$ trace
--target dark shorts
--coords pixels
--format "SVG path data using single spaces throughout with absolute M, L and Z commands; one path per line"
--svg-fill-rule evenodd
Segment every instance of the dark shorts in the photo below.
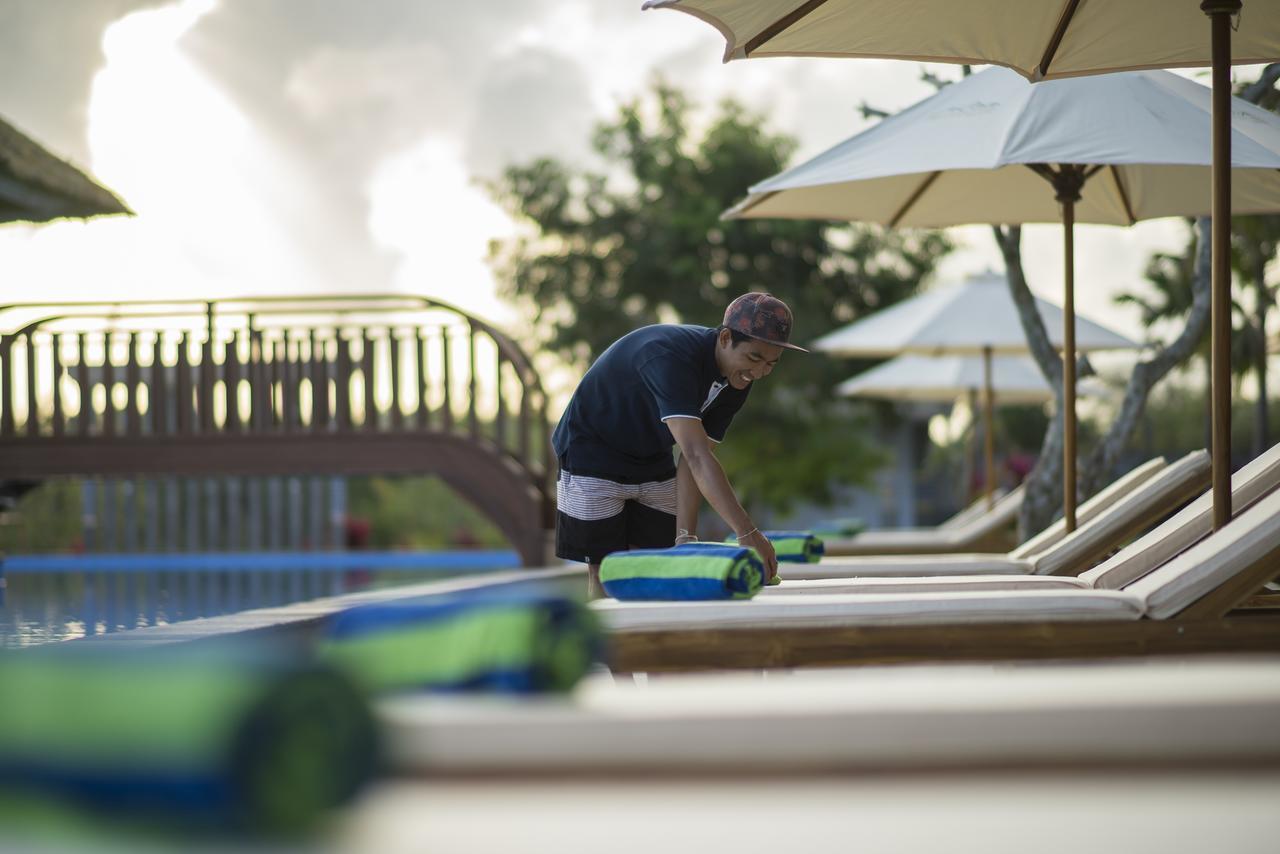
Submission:
M 623 484 L 596 477 L 574 475 L 562 469 L 557 487 L 556 555 L 561 559 L 597 564 L 609 553 L 636 548 L 667 548 L 673 546 L 676 533 L 676 504 L 675 479 L 638 484 Z

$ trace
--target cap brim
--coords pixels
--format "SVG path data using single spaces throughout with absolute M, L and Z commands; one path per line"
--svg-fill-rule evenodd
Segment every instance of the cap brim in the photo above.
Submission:
M 749 335 L 747 336 L 753 339 L 768 344 L 781 347 L 785 349 L 808 353 L 808 349 L 789 343 L 775 341 L 755 336 Z

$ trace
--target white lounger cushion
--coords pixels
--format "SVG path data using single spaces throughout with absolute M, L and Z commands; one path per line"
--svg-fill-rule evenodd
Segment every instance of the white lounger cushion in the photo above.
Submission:
M 1097 552 L 1100 544 L 1108 544 L 1154 506 L 1169 502 L 1169 495 L 1186 491 L 1188 485 L 1204 477 L 1210 466 L 1208 453 L 1200 449 L 1167 466 L 1159 459 L 1141 466 L 1147 473 L 1135 476 L 1133 471 L 1107 489 L 1112 493 L 1104 500 L 1105 509 L 1094 512 L 1091 519 L 1069 535 L 1063 536 L 1037 556 L 1018 559 L 1012 552 L 1008 555 L 973 554 L 864 557 L 854 556 L 825 558 L 817 564 L 782 564 L 778 572 L 784 580 L 792 579 L 974 575 L 1060 574 L 1078 568 L 1089 555 Z
M 386 754 L 397 770 L 412 772 L 593 769 L 774 768 L 970 764 L 1047 761 L 1120 763 L 1146 760 L 1227 759 L 1251 761 L 1280 755 L 1280 658 L 1225 659 L 1095 663 L 1029 667 L 954 665 L 808 670 L 760 674 L 724 673 L 666 676 L 639 684 L 599 675 L 586 678 L 569 697 L 511 699 L 416 694 L 382 700 L 374 707 L 390 743 Z
M 876 577 L 902 577 L 995 574 L 1000 575 L 1031 574 L 1035 565 L 1029 560 L 1017 560 L 1003 554 L 967 554 L 859 556 L 825 557 L 817 564 L 779 563 L 779 575 L 783 580 Z
M 1107 511 L 1096 516 L 1054 546 L 1034 558 L 1034 573 L 1042 575 L 1075 574 L 1082 571 L 1082 563 L 1098 553 L 1099 545 L 1111 544 L 1111 549 L 1118 546 L 1117 539 L 1136 522 L 1156 509 L 1168 513 L 1189 496 L 1187 490 L 1201 490 L 1211 467 L 1209 454 L 1202 449 L 1188 454 L 1168 466 L 1114 503 Z
M 896 529 L 865 532 L 853 538 L 827 540 L 828 553 L 837 557 L 844 550 L 855 550 L 857 555 L 874 555 L 877 548 L 890 552 L 903 551 L 915 546 L 957 551 L 997 529 L 1013 523 L 1021 506 L 1024 490 L 1020 487 L 999 500 L 991 510 L 974 518 L 964 525 L 945 529 Z M 1155 458 L 1135 468 L 1080 505 L 1077 511 L 1077 524 L 1083 525 L 1165 467 L 1163 458 Z M 1024 558 L 1037 554 L 1059 541 L 1065 534 L 1065 522 L 1060 519 L 1010 553 L 1009 557 Z
M 1102 514 L 1121 500 L 1162 472 L 1166 467 L 1166 461 L 1158 456 L 1129 471 L 1079 505 L 1076 516 L 1077 530 Z M 1067 536 L 1065 519 L 1059 518 L 1042 531 L 1032 537 L 1009 553 L 1012 558 L 1027 558 L 1041 554 Z
M 1208 534 L 1211 528 L 1212 494 L 1207 492 L 1173 517 L 1096 567 L 1075 578 L 1056 576 L 1026 576 L 1020 564 L 1011 564 L 1022 571 L 1007 575 L 990 575 L 988 567 L 998 565 L 999 559 L 981 560 L 985 556 L 969 556 L 980 568 L 974 575 L 909 578 L 892 578 L 889 573 L 880 573 L 884 577 L 840 578 L 834 577 L 811 581 L 785 580 L 782 585 L 766 588 L 761 595 L 775 595 L 780 592 L 803 594 L 852 593 L 960 592 L 965 590 L 1028 589 L 1048 589 L 1072 586 L 1119 589 L 1169 560 Z M 1232 479 L 1234 507 L 1238 513 L 1280 486 L 1280 443 L 1235 472 Z M 867 560 L 848 558 L 862 566 Z
M 1026 575 L 973 575 L 909 578 L 881 578 L 785 580 L 779 585 L 763 588 L 758 597 L 775 597 L 781 595 L 881 594 L 903 594 L 953 592 L 982 592 L 998 590 L 1053 590 L 1086 589 L 1090 586 L 1080 579 L 1073 577 Z
M 1119 589 L 1150 572 L 1210 533 L 1212 529 L 1212 493 L 1206 492 L 1170 519 L 1101 564 L 1080 576 L 1092 586 L 1101 589 Z M 1280 444 L 1277 444 L 1237 471 L 1232 478 L 1233 508 L 1237 513 L 1247 508 L 1280 485 Z
M 1137 620 L 1142 616 L 1142 599 L 1122 591 L 1082 590 L 963 593 L 929 593 L 910 595 L 855 594 L 820 596 L 773 596 L 744 601 L 677 602 L 622 602 L 600 599 L 591 604 L 611 631 L 742 627 L 865 626 L 887 625 L 910 626 L 1045 621 Z
M 831 554 L 838 554 L 843 549 L 854 549 L 860 554 L 873 554 L 877 547 L 888 551 L 908 549 L 913 547 L 962 549 L 967 544 L 984 537 L 991 532 L 1013 523 L 1017 516 L 1025 493 L 1021 490 L 1015 490 L 996 501 L 994 507 L 961 525 L 947 528 L 909 528 L 866 531 L 851 538 L 826 538 L 826 547 Z
M 1128 585 L 1124 592 L 1141 598 L 1148 616 L 1157 619 L 1173 616 L 1230 579 L 1236 574 L 1280 547 L 1280 491 L 1273 492 L 1233 518 L 1226 526 L 1142 578 Z M 1280 563 L 1275 572 L 1280 575 Z

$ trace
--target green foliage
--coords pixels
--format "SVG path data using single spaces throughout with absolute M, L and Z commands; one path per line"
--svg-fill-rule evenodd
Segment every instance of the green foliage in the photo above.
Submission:
M 351 477 L 348 482 L 348 512 L 350 517 L 367 520 L 370 524 L 369 547 L 375 549 L 438 549 L 469 545 L 504 549 L 509 544 L 493 523 L 455 493 L 440 479 L 429 477 L 400 478 L 380 477 Z
M 781 170 L 795 150 L 795 140 L 765 131 L 761 119 L 731 100 L 718 105 L 704 131 L 694 131 L 698 114 L 684 94 L 659 81 L 647 96 L 622 106 L 616 119 L 597 128 L 593 145 L 608 168 L 599 174 L 547 159 L 510 169 L 492 191 L 533 233 L 494 245 L 491 259 L 506 296 L 530 308 L 538 341 L 580 369 L 625 332 L 656 322 L 685 322 L 716 326 L 729 300 L 747 291 L 769 291 L 786 301 L 794 311 L 797 342 L 802 343 L 913 293 L 950 246 L 939 232 L 886 231 L 877 227 L 787 220 L 720 220 L 720 213 L 741 199 L 748 186 Z M 717 452 L 742 500 L 784 510 L 796 499 L 829 500 L 829 484 L 862 479 L 880 459 L 850 405 L 833 397 L 833 387 L 852 372 L 847 364 L 816 354 L 787 353 L 773 376 L 753 390 L 751 402 L 737 418 L 730 439 Z

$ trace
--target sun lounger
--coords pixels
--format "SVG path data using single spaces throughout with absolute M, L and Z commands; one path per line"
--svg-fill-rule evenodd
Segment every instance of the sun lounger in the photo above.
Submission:
M 1211 468 L 1206 451 L 1196 451 L 1144 478 L 1122 478 L 1081 506 L 1082 516 L 1087 509 L 1087 518 L 1074 532 L 1067 534 L 1061 520 L 1008 554 L 967 554 L 827 557 L 816 564 L 792 564 L 778 569 L 784 585 L 788 580 L 863 577 L 901 577 L 986 574 L 1075 575 L 1085 570 L 1207 487 Z
M 378 703 L 376 711 L 387 741 L 392 770 L 408 773 L 509 773 L 551 775 L 568 772 L 742 770 L 982 767 L 1061 763 L 1116 766 L 1135 763 L 1280 761 L 1280 656 L 1262 660 L 1092 663 L 1040 668 L 996 668 L 971 665 L 795 671 L 768 676 L 727 673 L 674 676 L 641 684 L 602 675 L 587 678 L 570 696 L 542 702 L 478 702 L 474 699 L 407 696 Z
M 954 530 L 970 523 L 994 508 L 995 503 L 1013 492 L 1025 492 L 1024 487 L 1020 486 L 1011 491 L 999 489 L 994 491 L 990 503 L 985 495 L 972 502 L 952 516 L 935 526 L 932 530 Z M 902 530 L 913 530 L 911 529 L 898 529 Z
M 894 660 L 957 658 L 1077 657 L 1151 652 L 1257 649 L 1280 650 L 1280 620 L 1265 616 L 1227 620 L 1223 617 L 1280 572 L 1280 490 L 1259 500 L 1225 526 L 1120 590 L 1036 590 L 915 594 L 835 594 L 828 596 L 779 596 L 724 605 L 709 603 L 592 603 L 610 631 L 614 666 L 626 670 L 788 666 Z
M 954 528 L 869 531 L 849 539 L 827 539 L 826 554 L 830 556 L 922 554 L 930 554 L 1003 550 L 1009 547 L 1008 532 L 1015 523 L 1024 492 L 1021 487 L 999 500 L 990 511 Z M 1081 526 L 1126 493 L 1154 475 L 1166 465 L 1162 459 L 1156 458 L 1132 470 L 1085 503 L 1077 510 L 1077 521 Z M 1060 521 L 1019 547 L 1035 551 L 1048 546 L 1065 533 L 1065 523 Z
M 1096 566 L 1073 577 L 1016 574 L 1002 575 L 945 575 L 907 578 L 895 577 L 828 578 L 804 580 L 786 580 L 779 586 L 762 591 L 763 595 L 817 595 L 835 593 L 895 593 L 1087 588 L 1117 589 L 1141 577 L 1210 533 L 1212 529 L 1212 494 L 1206 492 L 1163 523 Z M 1280 443 L 1235 472 L 1232 479 L 1232 503 L 1237 513 L 1280 486 Z

